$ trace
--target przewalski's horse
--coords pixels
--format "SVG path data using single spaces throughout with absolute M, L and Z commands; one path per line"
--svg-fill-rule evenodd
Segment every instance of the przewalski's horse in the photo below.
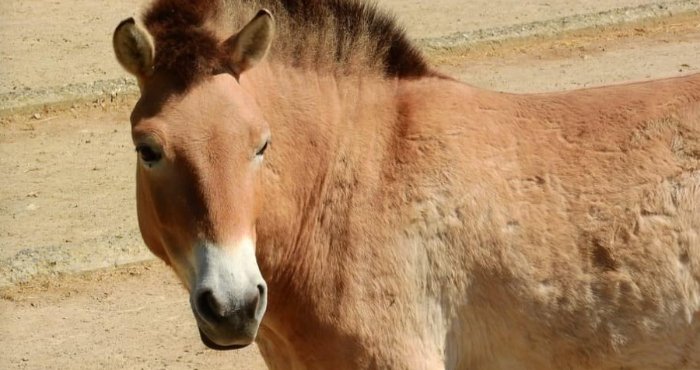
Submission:
M 263 0 L 193 1 L 157 0 L 145 14 L 142 26 L 130 19 L 121 23 L 113 35 L 117 58 L 139 81 L 142 95 L 131 116 L 133 138 L 138 152 L 137 187 L 139 225 L 147 246 L 173 268 L 189 292 L 192 309 L 205 343 L 214 348 L 236 348 L 256 341 L 270 368 L 378 369 L 479 369 L 700 368 L 700 74 L 651 82 L 550 94 L 518 95 L 481 90 L 434 73 L 393 22 L 370 6 L 347 0 Z

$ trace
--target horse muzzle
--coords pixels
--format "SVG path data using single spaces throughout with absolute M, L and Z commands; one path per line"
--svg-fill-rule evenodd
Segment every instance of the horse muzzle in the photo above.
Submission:
M 205 245 L 199 248 L 197 253 L 199 269 L 197 279 L 190 295 L 190 303 L 197 322 L 203 343 L 211 348 L 220 350 L 241 348 L 253 342 L 267 306 L 267 287 L 258 269 L 252 243 L 245 243 L 230 251 L 210 245 Z

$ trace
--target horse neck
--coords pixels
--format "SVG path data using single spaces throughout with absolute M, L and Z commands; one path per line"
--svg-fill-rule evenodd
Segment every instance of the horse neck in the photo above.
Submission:
M 266 64 L 241 81 L 242 86 L 250 88 L 271 128 L 272 144 L 267 155 L 263 183 L 264 210 L 257 223 L 258 253 L 259 263 L 272 290 L 275 284 L 283 285 L 277 289 L 307 295 L 309 289 L 323 289 L 324 283 L 315 280 L 333 281 L 342 270 L 343 255 L 351 245 L 336 245 L 350 226 L 346 217 L 352 202 L 382 186 L 377 180 L 396 119 L 395 101 L 398 81 L 369 76 L 343 77 Z

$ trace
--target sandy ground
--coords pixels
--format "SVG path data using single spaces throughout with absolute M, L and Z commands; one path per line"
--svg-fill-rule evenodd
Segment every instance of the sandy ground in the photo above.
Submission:
M 114 28 L 122 19 L 139 14 L 149 1 L 141 0 L 107 1 L 103 0 L 1 0 L 0 6 L 0 94 L 69 84 L 84 83 L 127 76 L 112 57 L 111 35 Z M 413 38 L 437 37 L 463 31 L 536 21 L 583 13 L 598 12 L 615 8 L 627 7 L 650 3 L 666 4 L 680 2 L 692 2 L 696 0 L 590 0 L 584 1 L 550 0 L 376 0 L 379 5 L 395 13 Z
M 126 258 L 151 258 L 138 237 L 134 212 L 133 185 L 133 163 L 135 159 L 128 131 L 129 101 L 40 113 L 34 117 L 3 118 L 0 122 L 0 243 L 0 277 L 33 275 L 32 269 L 46 271 L 116 264 Z M 254 346 L 241 351 L 221 353 L 205 349 L 198 339 L 185 294 L 169 271 L 157 261 L 109 269 L 78 275 L 55 275 L 0 289 L 0 368 L 55 369 L 78 368 L 92 369 L 215 368 L 260 369 L 263 365 Z M 621 27 L 569 33 L 550 39 L 538 38 L 486 45 L 480 48 L 430 55 L 440 69 L 475 85 L 508 91 L 547 91 L 685 74 L 700 71 L 700 16 L 693 14 Z M 122 5 L 112 5 L 110 12 L 116 12 Z
M 236 352 L 218 352 L 206 349 L 201 343 L 184 291 L 169 270 L 159 262 L 145 264 L 81 275 L 65 276 L 60 279 L 39 279 L 28 285 L 2 291 L 0 295 L 0 311 L 2 315 L 0 322 L 0 368 L 5 369 L 245 369 L 266 369 L 255 345 Z
M 6 125 L 0 129 L 0 194 L 0 285 L 47 271 L 71 271 L 102 267 L 150 258 L 151 254 L 144 250 L 136 224 L 134 190 L 134 152 L 130 137 L 128 121 L 128 109 L 125 105 L 103 109 L 81 109 L 77 111 L 45 116 L 22 123 Z

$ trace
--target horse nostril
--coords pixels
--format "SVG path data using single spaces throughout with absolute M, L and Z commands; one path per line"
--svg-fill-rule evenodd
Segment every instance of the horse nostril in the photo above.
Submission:
M 266 292 L 267 288 L 265 282 L 257 285 L 258 294 L 252 303 L 250 313 L 252 318 L 260 318 L 266 307 L 266 299 L 267 301 Z
M 199 295 L 196 300 L 196 305 L 200 315 L 204 319 L 208 321 L 216 322 L 221 321 L 224 317 L 222 308 L 220 304 L 216 299 L 213 294 L 210 290 L 206 290 L 199 293 Z

